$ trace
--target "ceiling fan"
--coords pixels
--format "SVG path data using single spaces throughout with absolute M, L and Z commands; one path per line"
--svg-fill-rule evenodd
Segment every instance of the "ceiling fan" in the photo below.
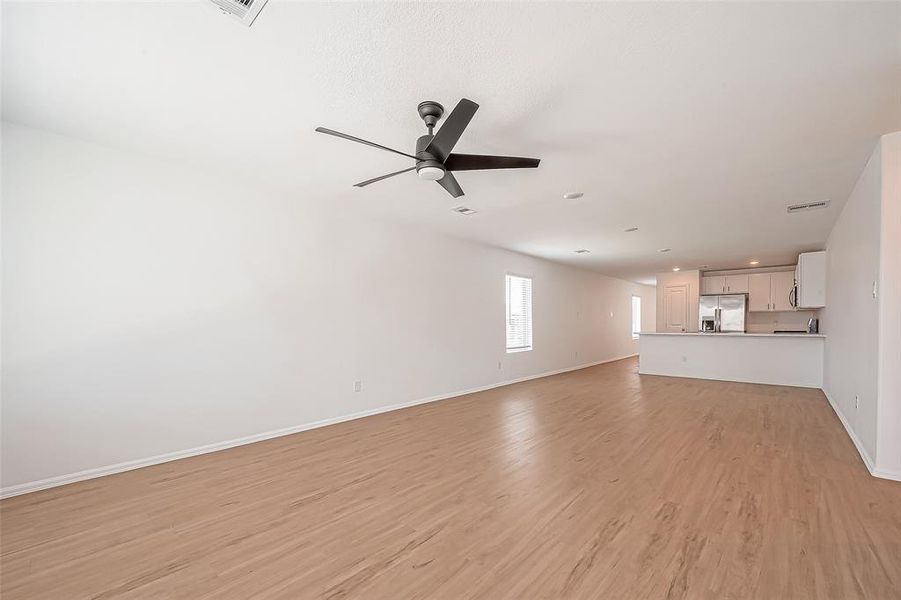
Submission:
M 415 155 L 410 154 L 359 138 L 322 127 L 318 127 L 315 131 L 353 141 L 405 156 L 416 161 L 415 166 L 358 183 L 354 187 L 362 187 L 415 169 L 421 179 L 436 181 L 455 198 L 464 195 L 463 191 L 452 172 L 458 171 L 522 168 L 535 168 L 539 166 L 540 159 L 515 157 L 465 154 L 455 154 L 451 152 L 479 107 L 474 101 L 463 98 L 449 115 L 437 133 L 433 135 L 433 128 L 444 113 L 443 105 L 433 101 L 426 101 L 418 104 L 418 112 L 428 129 L 428 134 L 417 138 Z

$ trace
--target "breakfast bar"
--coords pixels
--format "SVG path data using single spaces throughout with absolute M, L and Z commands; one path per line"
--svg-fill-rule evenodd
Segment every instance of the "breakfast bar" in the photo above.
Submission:
M 640 333 L 639 373 L 643 374 L 818 388 L 822 387 L 825 335 L 801 333 L 791 334 L 759 333 L 655 333 Z

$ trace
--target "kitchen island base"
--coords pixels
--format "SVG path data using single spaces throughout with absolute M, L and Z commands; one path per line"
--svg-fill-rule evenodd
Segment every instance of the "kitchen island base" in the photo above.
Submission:
M 650 333 L 649 333 L 640 333 L 639 373 L 643 374 L 816 388 L 822 388 L 825 335 L 811 334 Z

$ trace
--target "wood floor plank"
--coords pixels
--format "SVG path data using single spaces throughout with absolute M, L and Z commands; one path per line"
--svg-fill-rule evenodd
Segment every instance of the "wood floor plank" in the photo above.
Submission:
M 6 600 L 45 598 L 213 599 L 218 598 L 712 598 L 901 598 L 901 483 L 871 478 L 820 390 L 637 375 L 635 359 L 612 363 L 0 501 L 0 595 Z

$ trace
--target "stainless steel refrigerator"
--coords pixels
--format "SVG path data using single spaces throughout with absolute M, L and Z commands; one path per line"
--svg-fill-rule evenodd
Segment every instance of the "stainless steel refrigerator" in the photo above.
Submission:
M 747 294 L 732 294 L 728 295 L 704 295 L 699 298 L 699 331 L 704 332 L 738 332 L 742 333 L 746 331 L 747 309 Z

